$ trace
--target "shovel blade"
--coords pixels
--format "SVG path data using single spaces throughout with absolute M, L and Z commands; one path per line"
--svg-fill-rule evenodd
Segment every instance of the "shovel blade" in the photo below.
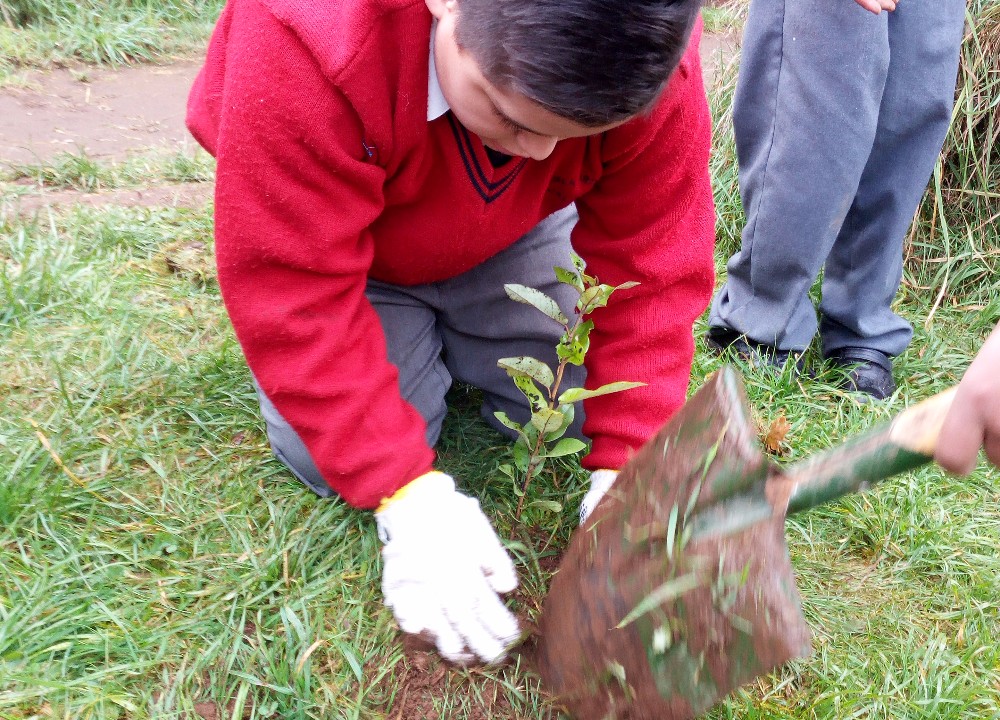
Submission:
M 770 510 L 764 490 L 770 468 L 758 445 L 738 375 L 726 367 L 701 388 L 675 417 L 624 466 L 614 486 L 574 537 L 554 578 L 539 621 L 538 669 L 546 686 L 578 720 L 676 720 L 695 717 L 741 685 L 809 651 L 809 629 L 803 617 L 784 538 L 784 515 Z M 721 504 L 728 505 L 727 515 L 743 512 L 752 515 L 737 531 L 711 532 L 701 526 L 695 535 L 691 530 Z

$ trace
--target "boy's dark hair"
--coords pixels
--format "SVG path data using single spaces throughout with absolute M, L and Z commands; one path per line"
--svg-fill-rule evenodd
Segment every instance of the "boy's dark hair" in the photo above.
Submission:
M 487 80 L 499 87 L 521 93 L 553 113 L 591 128 L 632 118 L 652 106 L 680 61 L 701 5 L 701 0 L 459 0 L 456 34 L 457 45 L 472 53 Z

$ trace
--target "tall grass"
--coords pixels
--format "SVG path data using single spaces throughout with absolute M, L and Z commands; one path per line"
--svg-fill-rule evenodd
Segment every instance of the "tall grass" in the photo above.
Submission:
M 907 284 L 914 292 L 930 292 L 936 298 L 928 322 L 943 303 L 969 306 L 971 311 L 987 308 L 1000 280 L 1000 3 L 996 0 L 972 0 L 967 7 L 969 20 L 962 50 L 952 125 L 928 191 L 917 213 L 907 247 Z M 993 320 L 999 319 L 996 308 L 991 308 Z
M 54 62 L 78 61 L 116 65 L 137 61 L 150 61 L 178 51 L 192 50 L 202 44 L 223 4 L 223 0 L 83 0 L 77 3 L 66 0 L 0 0 L 0 55 L 7 64 L 50 64 Z
M 18 27 L 62 22 L 71 19 L 92 19 L 96 13 L 106 12 L 115 15 L 139 17 L 145 15 L 154 16 L 167 23 L 200 20 L 216 15 L 225 0 L 85 0 L 81 2 L 76 0 L 0 0 L 0 15 L 5 23 Z

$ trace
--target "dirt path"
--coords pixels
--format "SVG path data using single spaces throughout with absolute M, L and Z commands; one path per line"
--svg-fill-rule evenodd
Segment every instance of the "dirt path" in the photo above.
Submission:
M 155 149 L 194 152 L 196 145 L 184 126 L 186 96 L 200 65 L 200 59 L 188 59 L 165 65 L 144 65 L 115 70 L 95 67 L 66 68 L 25 73 L 25 86 L 0 90 L 0 167 L 48 162 L 60 153 L 84 153 L 100 161 L 121 161 L 131 154 Z M 20 212 L 33 212 L 46 205 L 70 203 L 148 205 L 162 204 L 201 205 L 211 196 L 211 183 L 190 183 L 182 185 L 154 186 L 139 190 L 84 193 L 69 191 L 33 191 L 20 195 L 16 202 Z M 705 35 L 701 49 L 708 88 L 716 68 L 732 47 L 734 41 L 727 36 Z
M 163 66 L 145 65 L 116 70 L 99 68 L 62 69 L 30 72 L 26 75 L 27 87 L 3 90 L 0 94 L 0 159 L 4 164 L 45 162 L 60 152 L 84 152 L 96 159 L 121 160 L 133 151 L 157 147 L 176 149 L 194 148 L 194 142 L 183 125 L 186 95 L 199 67 L 198 61 L 189 60 Z

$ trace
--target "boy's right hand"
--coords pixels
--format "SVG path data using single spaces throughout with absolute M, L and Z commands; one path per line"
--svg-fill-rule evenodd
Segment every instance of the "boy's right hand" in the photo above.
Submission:
M 517 621 L 497 594 L 512 591 L 517 585 L 517 576 L 510 558 L 476 500 L 458 492 L 451 477 L 441 472 L 431 472 L 417 478 L 383 503 L 375 514 L 380 538 L 384 542 L 382 587 L 385 604 L 391 608 L 403 632 L 431 636 L 442 656 L 454 663 L 465 665 L 479 661 L 490 663 L 500 660 L 521 633 Z
M 945 419 L 938 437 L 935 460 L 946 469 L 961 474 L 967 474 L 975 467 L 979 449 L 984 448 L 988 458 L 1000 468 L 1000 325 L 987 340 L 960 382 L 950 410 Z

